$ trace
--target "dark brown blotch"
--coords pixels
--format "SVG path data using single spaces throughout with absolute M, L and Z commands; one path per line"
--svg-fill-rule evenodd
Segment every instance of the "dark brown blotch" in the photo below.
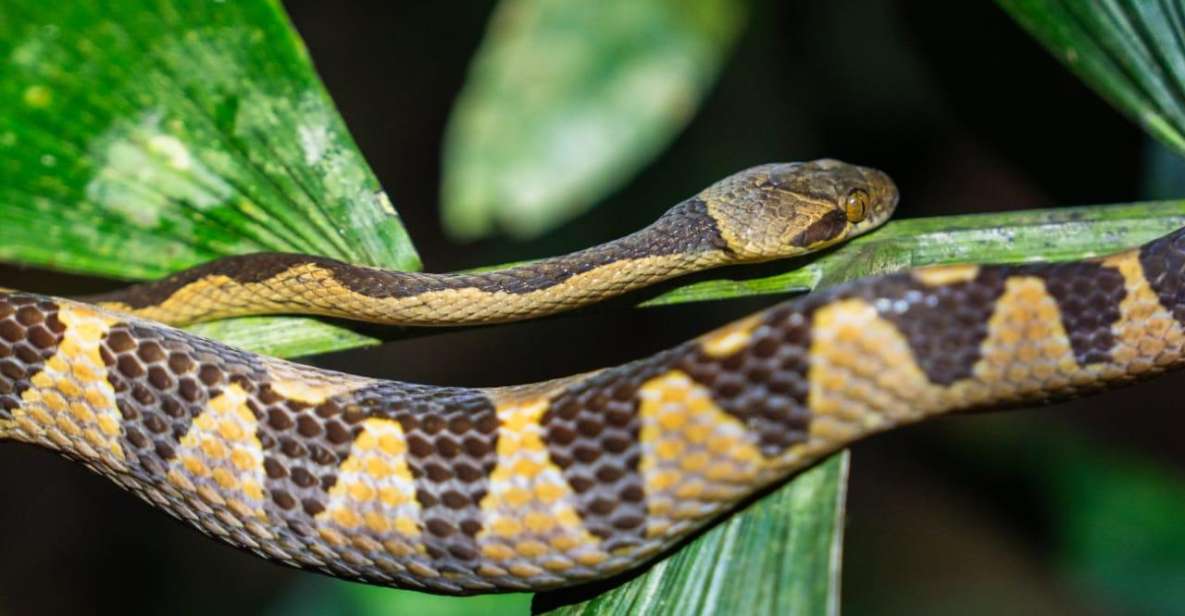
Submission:
M 1139 252 L 1139 259 L 1145 278 L 1158 298 L 1161 305 L 1179 323 L 1185 327 L 1185 228 L 1144 245 Z
M 877 309 L 879 315 L 893 324 L 906 339 L 919 366 L 931 382 L 944 386 L 972 376 L 974 366 L 982 357 L 982 344 L 988 335 L 988 325 L 1012 272 L 1007 267 L 981 267 L 974 279 L 941 285 L 927 285 L 908 273 L 896 274 L 860 281 L 844 287 L 841 296 L 862 298 Z
M 768 313 L 763 323 L 753 331 L 751 343 L 724 357 L 710 356 L 697 346 L 679 358 L 676 367 L 709 391 L 715 403 L 726 413 L 740 420 L 756 435 L 762 455 L 775 456 L 794 445 L 805 441 L 811 416 L 807 402 L 809 391 L 809 352 L 813 311 L 775 310 Z
M 222 380 L 201 385 L 186 377 L 179 377 L 177 369 L 187 369 L 201 360 L 220 364 L 220 374 L 233 373 L 249 375 L 248 380 L 257 379 L 260 370 L 249 355 L 168 329 L 125 323 L 112 325 L 101 344 L 100 355 L 108 367 L 107 378 L 115 393 L 115 402 L 125 422 L 121 443 L 131 465 L 155 479 L 175 456 L 179 441 L 190 431 L 193 419 L 206 410 L 209 400 L 221 394 Z
M 496 450 L 498 421 L 492 402 L 482 393 L 474 390 L 438 388 L 391 383 L 382 383 L 327 400 L 310 414 L 321 420 L 317 449 L 332 450 L 339 463 L 346 458 L 364 418 L 381 418 L 399 422 L 408 446 L 407 463 L 416 485 L 416 498 L 419 503 L 427 532 L 423 537 L 426 550 L 439 570 L 471 570 L 476 566 L 479 553 L 475 538 L 481 531 L 481 501 L 487 495 L 489 475 L 497 464 Z
M 792 245 L 803 247 L 807 247 L 821 242 L 835 239 L 845 230 L 848 224 L 846 214 L 838 209 L 834 209 L 829 211 L 814 222 L 791 240 Z
M 1063 327 L 1068 335 L 1076 361 L 1081 366 L 1110 361 L 1115 341 L 1112 327 L 1121 317 L 1121 305 L 1127 294 L 1124 276 L 1117 269 L 1089 261 L 1021 266 L 1016 268 L 1016 274 L 1035 276 L 1042 280 L 1047 291 L 1057 303 Z
M 296 507 L 296 500 L 288 492 L 281 490 L 273 490 L 271 493 L 273 501 L 277 505 L 283 510 L 290 510 Z
M 0 293 L 0 418 L 11 418 L 11 412 L 22 404 L 21 398 L 31 385 L 31 380 L 44 369 L 45 363 L 56 353 L 64 335 L 65 328 L 59 319 L 57 305 L 30 295 L 14 293 Z
M 553 398 L 541 419 L 544 439 L 551 461 L 562 469 L 566 481 L 576 496 L 576 509 L 589 532 L 602 539 L 607 550 L 640 545 L 643 539 L 642 528 L 620 526 L 613 523 L 617 517 L 633 518 L 646 515 L 641 501 L 627 501 L 620 498 L 621 492 L 642 493 L 642 480 L 638 469 L 641 449 L 639 439 L 641 421 L 638 412 L 638 391 L 646 381 L 667 369 L 672 358 L 684 351 L 667 352 L 649 360 L 605 371 L 568 387 Z

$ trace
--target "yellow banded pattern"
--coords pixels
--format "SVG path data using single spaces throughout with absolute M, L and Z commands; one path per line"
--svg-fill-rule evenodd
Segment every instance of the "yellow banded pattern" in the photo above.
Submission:
M 734 507 L 739 501 L 867 435 L 941 413 L 1060 398 L 1153 375 L 1185 362 L 1185 230 L 1105 259 L 1056 264 L 935 268 L 866 279 L 787 302 L 644 360 L 548 383 L 500 389 L 443 388 L 354 377 L 249 354 L 154 323 L 65 300 L 10 292 L 0 293 L 0 438 L 31 442 L 77 459 L 169 513 L 220 539 L 278 561 L 351 579 L 449 593 L 544 589 L 584 582 L 637 566 Z

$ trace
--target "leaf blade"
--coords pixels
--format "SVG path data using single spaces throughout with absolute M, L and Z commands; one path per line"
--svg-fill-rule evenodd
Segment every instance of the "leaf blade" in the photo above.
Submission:
M 1097 2 L 1077 2 L 1070 0 L 997 0 L 998 4 L 1063 63 L 1109 101 L 1140 124 L 1148 132 L 1180 153 L 1185 153 L 1185 44 L 1185 7 L 1176 2 L 1151 2 L 1139 0 L 1101 0 Z
M 0 215 L 0 258 L 64 270 L 129 278 L 155 277 L 219 256 L 264 250 L 303 252 L 402 269 L 418 268 L 418 259 L 397 214 L 366 165 L 316 75 L 304 49 L 278 3 L 267 0 L 220 3 L 157 1 L 149 3 L 63 3 L 7 2 L 0 6 L 0 57 L 5 76 L 0 85 Z
M 442 204 L 445 227 L 455 237 L 471 239 L 491 234 L 496 228 L 519 237 L 536 236 L 583 211 L 626 181 L 670 143 L 692 116 L 717 75 L 746 15 L 745 4 L 720 0 L 612 0 L 594 3 L 559 3 L 540 0 L 503 0 L 498 6 L 449 120 L 443 157 Z

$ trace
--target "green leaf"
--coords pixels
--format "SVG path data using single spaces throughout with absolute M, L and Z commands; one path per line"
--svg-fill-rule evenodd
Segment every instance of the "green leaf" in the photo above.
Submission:
M 0 220 L 0 259 L 121 278 L 155 277 L 224 255 L 265 250 L 312 253 L 400 269 L 418 268 L 418 259 L 397 215 L 362 158 L 317 77 L 303 47 L 277 1 L 42 2 L 35 0 L 6 0 L 0 4 Z
M 1143 454 L 1118 448 L 1113 441 L 1087 437 L 1060 423 L 1036 418 L 1020 419 L 1009 415 L 986 418 L 975 426 L 952 426 L 942 440 L 945 450 L 969 472 L 1015 483 L 1017 488 L 1039 497 L 1032 507 L 1050 518 L 1039 525 L 1050 533 L 1060 570 L 1082 593 L 1101 598 L 1106 612 L 1160 614 L 1175 613 L 1185 600 L 1185 527 L 1179 521 L 1185 507 L 1185 482 L 1175 473 Z
M 402 591 L 316 576 L 309 577 L 270 606 L 267 613 L 276 616 L 316 616 L 327 614 L 338 616 L 486 616 L 492 614 L 501 616 L 530 614 L 531 594 L 517 593 L 456 597 L 436 595 L 413 591 Z
M 1071 442 L 1056 443 L 1062 449 L 1054 468 L 1048 470 L 1060 545 L 1060 558 L 1064 567 L 1082 588 L 1100 591 L 1114 604 L 1135 612 L 1150 613 L 1172 613 L 1185 602 L 1185 527 L 1180 522 L 1181 512 L 1185 510 L 1185 483 L 1162 465 L 1131 455 L 1101 451 L 1098 443 Z
M 1178 1 L 1124 0 L 997 0 L 1024 28 L 1041 41 L 1060 60 L 1116 106 L 1140 123 L 1149 133 L 1175 148 L 1178 153 L 1185 153 L 1185 47 L 1181 43 L 1185 38 L 1185 7 Z
M 561 616 L 605 614 L 838 614 L 845 489 L 849 463 L 846 451 L 808 471 L 740 515 L 731 516 L 678 552 L 616 589 L 579 604 L 562 607 L 545 613 Z M 546 595 L 537 595 L 536 604 L 557 600 Z
M 450 120 L 444 149 L 442 203 L 446 229 L 460 239 L 488 235 L 497 227 L 516 236 L 536 236 L 581 212 L 628 180 L 670 143 L 694 113 L 713 82 L 745 18 L 746 4 L 729 0 L 603 0 L 596 2 L 557 2 L 549 0 L 503 0 L 498 4 Z

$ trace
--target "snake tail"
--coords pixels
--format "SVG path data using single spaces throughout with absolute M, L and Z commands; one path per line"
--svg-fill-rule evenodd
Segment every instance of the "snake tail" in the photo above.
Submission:
M 1182 365 L 1185 342 L 1185 230 L 1105 258 L 1051 264 L 936 267 L 864 279 L 786 302 L 638 362 L 540 384 L 488 389 L 437 387 L 357 377 L 250 354 L 161 325 L 76 302 L 15 292 L 0 293 L 0 436 L 52 449 L 84 464 L 208 535 L 275 561 L 355 580 L 454 594 L 552 588 L 586 582 L 639 566 L 731 510 L 746 498 L 868 435 L 944 413 L 1063 398 L 1140 379 Z

